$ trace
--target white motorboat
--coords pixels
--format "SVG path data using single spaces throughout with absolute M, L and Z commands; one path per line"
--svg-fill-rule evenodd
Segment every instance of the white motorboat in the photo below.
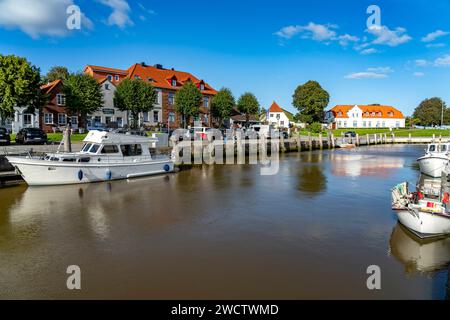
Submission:
M 417 192 L 410 193 L 406 183 L 398 184 L 392 191 L 392 208 L 396 210 L 399 222 L 410 230 L 420 238 L 426 238 L 446 235 L 450 235 L 450 201 L 448 183 L 444 176 L 441 181 L 434 179 L 424 179 L 417 189 Z
M 433 177 L 441 177 L 442 172 L 445 168 L 449 161 L 450 143 L 433 143 L 428 145 L 426 151 L 425 155 L 417 159 L 420 169 L 421 173 Z
M 42 157 L 34 157 L 30 155 L 23 157 L 7 156 L 8 161 L 15 167 L 17 171 L 29 185 L 57 185 L 86 183 L 139 177 L 172 172 L 174 171 L 174 161 L 172 157 L 162 156 L 152 156 L 150 149 L 156 143 L 157 139 L 139 136 L 97 131 L 93 130 L 89 132 L 84 140 L 84 144 L 80 152 L 71 153 L 63 152 L 49 153 Z

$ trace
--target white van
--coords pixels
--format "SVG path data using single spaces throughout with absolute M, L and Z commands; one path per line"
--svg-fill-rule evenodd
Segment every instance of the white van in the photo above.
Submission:
M 263 136 L 267 138 L 268 137 L 270 136 L 270 132 L 273 131 L 275 131 L 275 129 L 273 125 L 252 125 L 250 128 L 250 130 L 255 132 L 257 133 L 259 137 Z

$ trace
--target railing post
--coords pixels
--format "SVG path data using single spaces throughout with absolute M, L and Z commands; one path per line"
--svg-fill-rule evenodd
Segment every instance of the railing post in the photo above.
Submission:
M 376 146 L 377 142 L 377 134 L 374 134 L 374 143 Z
M 370 145 L 370 139 L 369 134 L 366 134 L 366 145 Z
M 331 145 L 334 150 L 335 147 L 335 142 L 334 133 L 331 133 Z
M 319 133 L 319 146 L 322 151 L 323 147 L 322 133 Z
M 408 141 L 411 145 L 412 141 L 412 136 L 410 132 L 409 135 Z
M 312 150 L 312 137 L 311 132 L 308 132 L 308 136 L 309 150 Z
M 432 139 L 433 144 L 435 141 L 435 134 L 433 134 Z
M 297 137 L 297 142 L 298 152 L 302 151 L 301 150 L 301 137 L 300 132 Z
M 359 144 L 359 134 L 356 134 L 356 146 L 359 146 L 360 142 Z

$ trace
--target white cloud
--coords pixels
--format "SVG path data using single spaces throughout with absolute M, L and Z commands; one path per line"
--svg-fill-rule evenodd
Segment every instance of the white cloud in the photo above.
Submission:
M 440 30 L 436 30 L 436 31 L 430 33 L 421 39 L 422 42 L 431 42 L 440 37 L 445 36 L 449 34 L 450 34 L 450 32 L 448 32 Z
M 450 54 L 448 54 L 436 59 L 434 63 L 435 66 L 442 67 L 450 67 Z
M 412 74 L 415 76 L 413 77 L 423 77 L 426 75 L 422 72 L 416 72 Z
M 441 48 L 447 46 L 443 43 L 430 43 L 425 46 L 428 48 Z
M 379 79 L 386 78 L 388 77 L 388 73 L 392 73 L 394 70 L 390 67 L 370 67 L 372 68 L 368 68 L 363 72 L 359 72 L 351 73 L 345 76 L 344 78 L 349 79 Z
M 110 25 L 115 25 L 122 29 L 123 29 L 128 25 L 132 25 L 134 24 L 129 15 L 131 10 L 129 5 L 126 0 L 98 0 L 103 4 L 113 9 L 113 11 L 106 22 Z
M 285 39 L 290 39 L 296 35 L 301 34 L 303 39 L 312 39 L 319 42 L 329 40 L 336 40 L 336 32 L 332 29 L 336 29 L 338 27 L 335 25 L 330 25 L 316 24 L 311 22 L 307 25 L 303 26 L 297 25 L 293 25 L 285 27 L 274 34 Z
M 2 0 L 0 3 L 0 26 L 13 29 L 19 29 L 33 38 L 37 38 L 42 35 L 51 36 L 56 36 L 60 37 L 68 35 L 71 30 L 67 29 L 66 23 L 69 16 L 66 11 L 69 6 L 74 4 L 73 0 L 42 0 L 38 1 L 34 0 Z M 92 29 L 93 25 L 92 21 L 82 14 L 81 21 L 81 29 Z
M 370 67 L 372 68 L 368 68 L 367 71 L 371 72 L 382 73 L 392 73 L 394 70 L 390 67 Z
M 363 55 L 367 55 L 377 53 L 380 51 L 374 48 L 368 48 L 363 50 L 360 53 Z
M 424 59 L 418 59 L 414 61 L 414 64 L 419 67 L 424 67 L 429 65 L 429 61 L 428 61 Z
M 360 39 L 358 37 L 347 34 L 343 34 L 345 35 L 342 35 L 337 38 L 341 46 L 346 46 L 350 43 L 348 42 L 358 42 Z
M 387 75 L 385 74 L 381 74 L 373 72 L 358 72 L 356 73 L 352 73 L 348 75 L 345 76 L 346 79 L 376 79 L 387 78 Z
M 371 42 L 374 44 L 381 45 L 386 45 L 391 47 L 395 47 L 402 44 L 409 42 L 412 38 L 406 33 L 406 29 L 399 27 L 394 30 L 390 30 L 387 26 L 373 26 L 365 31 L 371 34 L 377 38 Z

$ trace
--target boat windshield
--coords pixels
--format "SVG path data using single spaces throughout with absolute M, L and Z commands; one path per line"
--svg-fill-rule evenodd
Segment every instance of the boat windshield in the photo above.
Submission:
M 429 146 L 429 150 L 427 151 L 432 152 L 436 152 L 436 145 L 432 144 Z
M 100 147 L 100 145 L 98 144 L 86 143 L 81 150 L 81 152 L 92 153 L 96 153 Z
M 440 148 L 440 152 L 446 152 L 447 150 L 447 145 L 441 145 Z

